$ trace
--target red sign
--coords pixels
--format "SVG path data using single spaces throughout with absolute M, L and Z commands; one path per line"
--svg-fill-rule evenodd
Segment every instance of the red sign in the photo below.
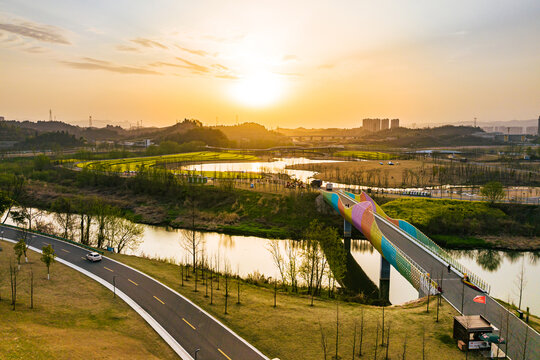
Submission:
M 473 300 L 474 302 L 479 303 L 485 304 L 486 302 L 486 297 L 484 296 L 475 296 Z

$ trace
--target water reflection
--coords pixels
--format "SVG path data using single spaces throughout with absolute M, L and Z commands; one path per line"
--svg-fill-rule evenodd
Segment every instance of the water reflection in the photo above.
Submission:
M 498 270 L 501 264 L 502 257 L 500 251 L 490 250 L 482 250 L 478 252 L 476 260 L 478 264 L 482 266 L 483 269 L 492 272 Z
M 270 162 L 243 162 L 235 163 L 231 162 L 213 163 L 207 163 L 183 166 L 182 169 L 191 171 L 210 172 L 234 172 L 261 173 L 286 174 L 297 179 L 305 182 L 312 178 L 317 173 L 314 171 L 287 169 L 288 166 L 303 164 L 330 163 L 337 162 L 342 162 L 337 160 L 315 160 L 299 157 L 301 158 L 277 158 Z
M 516 300 L 514 281 L 521 270 L 521 259 L 525 256 L 525 276 L 529 281 L 529 285 L 524 289 L 523 304 L 533 309 L 540 309 L 540 292 L 534 284 L 534 280 L 540 270 L 540 251 L 532 252 L 507 252 L 491 250 L 451 250 L 450 254 L 471 271 L 486 280 L 492 287 L 491 294 L 498 298 Z M 239 273 L 243 277 L 256 273 L 262 274 L 266 277 L 279 278 L 279 272 L 268 249 L 269 239 L 256 237 L 228 235 L 211 232 L 200 232 L 205 241 L 205 255 L 215 263 L 223 265 L 227 262 L 232 270 Z M 144 255 L 153 258 L 169 259 L 174 262 L 187 262 L 186 253 L 181 244 L 182 230 L 144 225 L 143 241 L 138 249 L 129 251 L 130 254 L 140 256 Z M 381 256 L 367 240 L 351 240 L 351 254 L 372 282 L 378 284 L 379 280 Z M 399 304 L 417 298 L 418 292 L 396 271 L 391 267 L 390 300 L 393 304 Z M 287 247 L 298 248 L 302 244 L 291 240 L 277 240 L 284 253 Z M 57 228 L 57 223 L 52 214 L 44 212 L 42 220 Z
M 351 241 L 351 251 L 361 253 L 370 252 L 368 253 L 373 253 L 375 250 L 373 246 L 368 240 L 354 239 L 352 240 Z

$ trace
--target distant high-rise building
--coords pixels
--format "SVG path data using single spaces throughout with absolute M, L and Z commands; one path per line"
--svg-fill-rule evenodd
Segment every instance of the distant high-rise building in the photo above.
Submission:
M 526 127 L 526 129 L 525 134 L 530 135 L 537 135 L 538 131 L 538 130 L 537 126 L 528 126 L 530 127 Z
M 383 119 L 382 118 L 380 125 L 380 129 L 383 130 L 389 129 L 389 119 L 387 118 Z
M 399 119 L 397 117 L 396 119 L 392 119 L 391 122 L 391 128 L 393 129 L 397 128 L 396 129 L 400 127 L 399 123 Z
M 514 135 L 523 134 L 523 127 L 517 126 L 510 126 L 512 127 L 507 127 L 507 134 L 511 134 Z
M 540 136 L 540 117 L 539 115 L 538 122 L 537 131 L 537 135 Z
M 5 120 L 4 116 L 0 116 L 0 121 L 4 121 Z
M 381 128 L 381 120 L 379 119 L 374 119 L 366 118 L 368 119 L 363 119 L 363 129 L 367 131 L 375 132 L 380 130 Z

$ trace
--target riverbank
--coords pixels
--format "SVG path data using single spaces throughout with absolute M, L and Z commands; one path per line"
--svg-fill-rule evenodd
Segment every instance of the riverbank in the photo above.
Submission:
M 360 347 L 360 336 L 362 316 L 364 317 L 362 347 L 362 353 L 364 357 L 372 358 L 376 350 L 380 357 L 388 348 L 381 346 L 382 308 L 325 298 L 314 298 L 314 306 L 310 306 L 311 298 L 306 295 L 299 295 L 279 289 L 276 298 L 277 305 L 274 309 L 274 290 L 272 284 L 262 280 L 260 285 L 256 285 L 254 280 L 248 281 L 240 280 L 240 305 L 237 296 L 238 279 L 229 279 L 228 315 L 224 313 L 225 299 L 225 287 L 224 278 L 220 277 L 220 287 L 217 291 L 217 283 L 214 279 L 212 303 L 210 304 L 210 288 L 206 297 L 206 289 L 199 276 L 198 291 L 195 291 L 195 279 L 193 275 L 181 286 L 181 269 L 178 265 L 163 261 L 118 254 L 110 254 L 113 258 L 146 273 L 178 291 L 224 323 L 268 356 L 292 360 L 325 358 L 321 338 L 325 339 L 328 359 L 336 354 L 336 348 L 341 358 L 351 358 L 354 344 L 357 355 Z M 399 358 L 405 352 L 407 357 L 414 357 L 422 352 L 422 334 L 425 334 L 425 349 L 427 358 L 452 359 L 463 357 L 452 338 L 452 318 L 458 313 L 443 300 L 439 315 L 439 322 L 435 322 L 436 316 L 435 301 L 431 299 L 430 312 L 426 313 L 426 298 L 403 305 L 386 307 L 384 311 L 384 331 L 385 337 L 390 333 L 389 358 Z M 339 341 L 336 347 L 336 319 L 338 315 Z
M 128 218 L 139 223 L 178 228 L 194 226 L 196 230 L 213 231 L 229 234 L 285 239 L 301 239 L 304 230 L 312 220 L 317 220 L 327 226 L 333 226 L 343 233 L 342 219 L 323 202 L 316 200 L 320 193 L 311 189 L 284 189 L 282 184 L 272 182 L 275 192 L 260 192 L 255 189 L 237 189 L 234 181 L 223 182 L 216 185 L 193 185 L 158 169 L 151 169 L 132 177 L 122 177 L 117 174 L 93 172 L 85 170 L 77 172 L 63 168 L 46 166 L 40 171 L 31 161 L 23 162 L 13 163 L 7 162 L 1 166 L 6 172 L 0 178 L 0 190 L 9 191 L 14 174 L 21 173 L 27 178 L 24 188 L 24 194 L 18 201 L 25 205 L 55 212 L 54 202 L 62 198 L 70 202 L 75 213 L 90 211 L 93 203 L 100 202 L 116 207 Z M 459 249 L 492 249 L 534 251 L 540 250 L 540 206 L 526 205 L 412 198 L 392 199 L 376 198 L 390 216 L 409 221 L 443 246 Z M 187 199 L 195 200 L 195 224 L 191 223 L 185 203 Z M 359 231 L 353 228 L 353 238 L 363 238 Z
M 0 359 L 84 359 L 96 356 L 102 359 L 177 359 L 177 355 L 141 317 L 119 298 L 113 298 L 112 293 L 101 285 L 76 271 L 60 263 L 53 264 L 51 268 L 51 279 L 47 281 L 47 271 L 45 266 L 40 260 L 40 255 L 32 251 L 28 251 L 28 264 L 23 262 L 17 276 L 17 299 L 15 311 L 12 311 L 10 285 L 7 276 L 9 272 L 9 263 L 16 264 L 12 243 L 0 240 L 0 273 L 7 278 L 0 282 L 0 312 L 1 316 L 0 337 Z M 34 308 L 30 309 L 30 280 L 32 271 L 34 280 Z

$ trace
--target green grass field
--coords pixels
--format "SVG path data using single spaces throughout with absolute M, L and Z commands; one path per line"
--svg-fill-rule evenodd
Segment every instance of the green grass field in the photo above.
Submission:
M 16 311 L 12 311 L 9 275 L 9 262 L 16 264 L 12 243 L 0 241 L 0 317 L 0 359 L 8 360 L 23 359 L 146 359 L 177 359 L 176 354 L 141 317 L 119 298 L 114 298 L 111 292 L 93 280 L 59 263 L 53 264 L 51 268 L 51 280 L 47 280 L 46 266 L 39 260 L 40 255 L 32 251 L 28 251 L 29 263 L 22 263 L 18 278 Z M 34 309 L 30 309 L 30 278 L 31 268 L 34 274 Z
M 334 153 L 334 156 L 343 157 L 362 159 L 369 160 L 388 160 L 396 158 L 394 155 L 387 153 L 372 151 L 341 151 Z
M 177 174 L 198 176 L 202 176 L 210 178 L 223 179 L 259 179 L 263 177 L 261 174 L 257 173 L 250 172 L 232 171 L 207 171 L 185 170 L 172 170 L 173 173 Z
M 138 167 L 143 166 L 149 167 L 161 163 L 190 162 L 232 161 L 255 161 L 259 159 L 253 155 L 248 155 L 232 152 L 221 152 L 204 151 L 197 152 L 174 154 L 157 156 L 139 157 L 115 159 L 80 162 L 75 165 L 80 168 L 88 168 L 94 170 L 103 170 L 117 172 L 132 171 L 136 171 Z

